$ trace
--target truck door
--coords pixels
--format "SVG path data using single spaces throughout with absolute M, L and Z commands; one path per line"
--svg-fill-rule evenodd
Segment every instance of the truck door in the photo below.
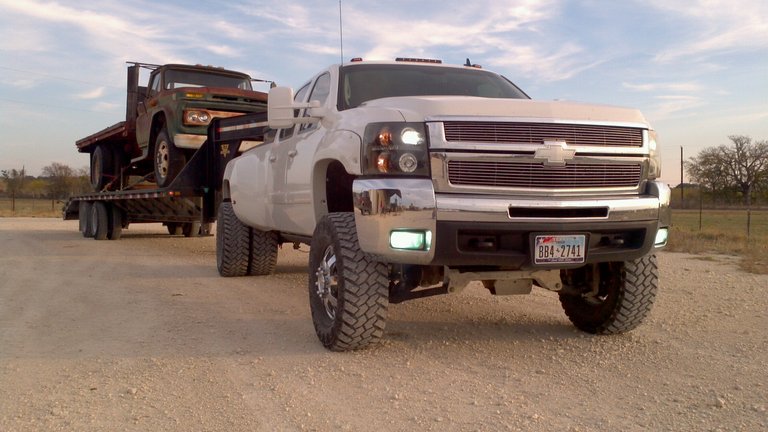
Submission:
M 275 178 L 276 198 L 280 201 L 275 203 L 275 220 L 282 231 L 310 235 L 315 224 L 315 219 L 312 191 L 313 158 L 324 132 L 320 123 L 303 123 L 296 126 L 292 136 L 279 144 L 281 156 Z M 326 72 L 318 77 L 313 83 L 311 91 L 307 100 L 318 100 L 322 106 L 327 106 L 330 92 L 331 82 L 330 74 Z M 307 116 L 306 110 L 302 110 L 300 115 Z
M 140 98 L 138 102 L 136 126 L 136 138 L 139 148 L 146 154 L 149 142 L 152 117 L 151 115 L 154 111 L 149 109 L 148 103 L 155 99 L 161 88 L 161 78 L 160 74 L 152 74 L 149 80 L 147 94 L 146 98 Z

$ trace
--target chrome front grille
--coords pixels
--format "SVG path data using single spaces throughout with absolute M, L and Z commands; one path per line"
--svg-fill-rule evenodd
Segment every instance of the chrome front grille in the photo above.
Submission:
M 639 164 L 596 164 L 592 163 L 576 164 L 568 164 L 562 167 L 545 166 L 540 163 L 529 163 L 498 161 L 450 160 L 448 164 L 448 177 L 450 184 L 457 186 L 470 186 L 512 188 L 552 189 L 561 188 L 617 188 L 638 187 L 643 167 Z
M 498 143 L 524 144 L 542 144 L 546 141 L 564 141 L 570 146 L 578 146 L 641 147 L 643 143 L 643 129 L 634 127 L 612 126 L 576 124 L 509 122 L 482 122 L 460 121 L 445 121 L 444 128 L 446 141 L 453 142 Z

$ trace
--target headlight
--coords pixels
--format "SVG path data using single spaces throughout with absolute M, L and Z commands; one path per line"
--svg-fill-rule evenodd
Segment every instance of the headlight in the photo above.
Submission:
M 364 135 L 364 142 L 362 159 L 363 163 L 363 174 L 370 175 L 388 174 L 401 175 L 429 176 L 429 166 L 426 137 L 424 123 L 371 123 L 366 127 Z
M 204 110 L 184 110 L 184 125 L 202 125 L 207 126 L 211 121 L 212 117 L 208 111 Z
M 649 129 L 648 132 L 649 156 L 649 170 L 648 177 L 651 179 L 655 179 L 661 177 L 661 164 L 660 149 L 657 142 L 657 134 L 655 130 Z

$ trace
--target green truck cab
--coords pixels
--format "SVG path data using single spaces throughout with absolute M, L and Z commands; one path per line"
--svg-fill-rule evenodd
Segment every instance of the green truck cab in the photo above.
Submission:
M 208 126 L 214 118 L 223 118 L 266 111 L 267 94 L 252 89 L 252 79 L 248 74 L 211 66 L 174 64 L 152 65 L 141 63 L 129 63 L 127 77 L 126 120 L 77 141 L 76 145 L 79 152 L 90 153 L 91 184 L 96 191 L 125 189 L 129 176 L 139 176 L 162 187 L 168 186 L 178 174 L 191 156 L 206 139 Z M 145 85 L 139 85 L 141 70 L 150 71 Z M 242 149 L 257 143 L 245 143 Z

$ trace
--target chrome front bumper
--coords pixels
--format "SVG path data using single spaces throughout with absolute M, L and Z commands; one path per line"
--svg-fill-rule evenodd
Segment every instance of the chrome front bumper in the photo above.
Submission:
M 448 251 L 456 248 L 453 233 L 463 230 L 480 230 L 484 232 L 513 232 L 524 237 L 535 231 L 560 232 L 587 231 L 606 229 L 611 232 L 620 232 L 622 227 L 646 230 L 652 241 L 643 240 L 642 251 L 635 251 L 634 255 L 649 253 L 658 228 L 670 226 L 669 187 L 660 182 L 649 182 L 645 195 L 636 197 L 598 198 L 565 198 L 521 199 L 490 195 L 452 194 L 436 194 L 431 179 L 395 179 L 356 179 L 353 184 L 354 209 L 358 237 L 362 250 L 386 262 L 414 264 L 437 264 L 462 262 L 460 258 L 453 259 Z M 428 249 L 423 251 L 393 249 L 390 245 L 390 233 L 397 230 L 410 230 L 429 231 L 434 239 Z M 553 218 L 530 215 L 557 215 Z M 485 262 L 482 253 L 478 262 Z M 517 209 L 526 209 L 521 214 Z

